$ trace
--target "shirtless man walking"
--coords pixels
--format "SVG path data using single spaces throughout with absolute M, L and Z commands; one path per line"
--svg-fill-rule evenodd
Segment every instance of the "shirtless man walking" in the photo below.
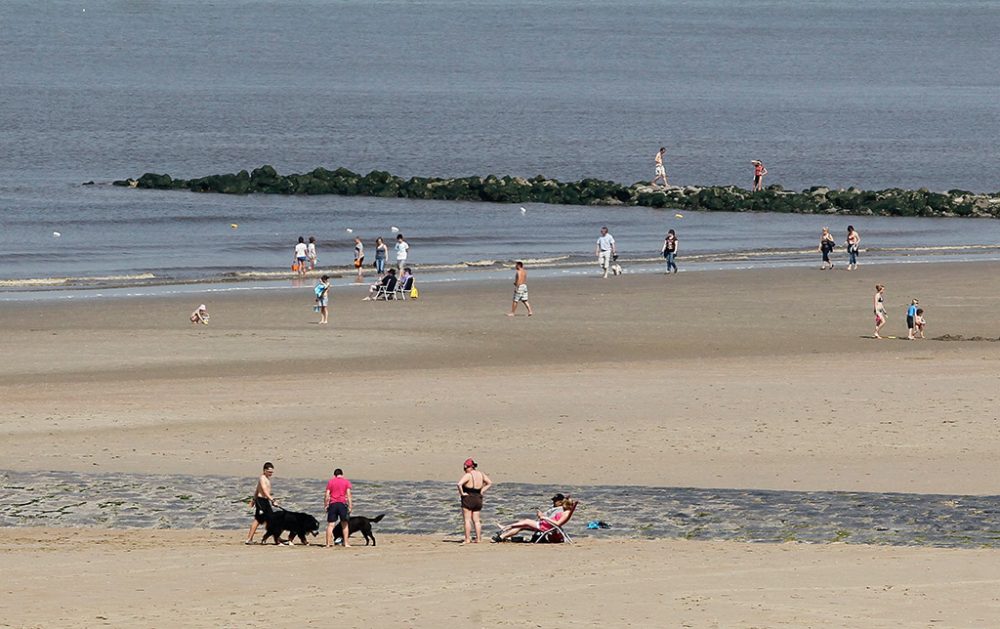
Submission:
M 252 499 L 249 505 L 255 509 L 254 519 L 250 528 L 248 537 L 244 544 L 249 545 L 253 543 L 253 538 L 257 529 L 260 524 L 265 524 L 271 516 L 273 512 L 272 505 L 276 502 L 273 498 L 271 492 L 271 478 L 275 469 L 271 462 L 265 462 Z
M 663 162 L 663 158 L 665 154 L 665 147 L 661 147 L 654 157 L 655 167 L 655 175 L 650 185 L 655 186 L 658 180 L 662 180 L 663 187 L 669 186 L 669 184 Z
M 516 313 L 517 307 L 519 302 L 523 302 L 526 307 L 528 316 L 532 316 L 533 312 L 528 299 L 528 288 L 526 282 L 526 278 L 527 274 L 523 262 L 519 261 L 515 264 L 516 273 L 514 282 L 515 290 L 513 297 L 511 310 L 507 316 L 513 317 Z

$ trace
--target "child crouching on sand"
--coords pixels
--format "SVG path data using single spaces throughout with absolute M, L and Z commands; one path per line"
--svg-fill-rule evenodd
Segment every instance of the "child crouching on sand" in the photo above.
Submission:
M 915 326 L 914 328 L 918 338 L 923 339 L 925 338 L 924 331 L 926 323 L 925 319 L 923 315 L 924 311 L 921 307 L 916 310 L 916 314 L 914 322 Z
M 210 317 L 205 304 L 201 304 L 191 315 L 190 320 L 192 324 L 197 324 L 199 323 L 207 325 Z

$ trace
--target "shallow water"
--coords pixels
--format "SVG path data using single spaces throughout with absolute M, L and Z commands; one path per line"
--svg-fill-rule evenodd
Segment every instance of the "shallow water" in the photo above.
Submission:
M 949 547 L 1000 547 L 1000 496 L 980 496 L 847 492 L 812 492 L 622 486 L 585 486 L 563 487 L 503 482 L 487 494 L 483 516 L 486 534 L 496 531 L 495 523 L 533 516 L 536 509 L 547 507 L 548 497 L 558 490 L 582 501 L 567 530 L 573 536 L 731 540 L 750 542 L 828 542 Z M 0 526 L 244 529 L 252 515 L 247 505 L 255 480 L 234 477 L 134 474 L 0 471 Z M 384 512 L 387 517 L 375 527 L 375 532 L 460 536 L 462 523 L 455 487 L 451 482 L 354 481 L 355 513 L 371 517 Z M 287 509 L 321 516 L 325 480 L 275 478 L 274 491 Z M 587 530 L 589 521 L 605 521 L 610 529 Z
M 572 180 L 592 176 L 630 182 L 651 177 L 651 156 L 660 144 L 668 146 L 668 170 L 675 183 L 748 185 L 750 158 L 767 162 L 770 182 L 797 189 L 816 184 L 998 191 L 1000 58 L 1000 3 L 981 0 L 792 1 L 577 1 L 353 0 L 170 2 L 104 0 L 9 0 L 0 11 L 0 292 L 25 286 L 24 280 L 99 277 L 112 279 L 77 282 L 97 286 L 226 277 L 249 272 L 284 272 L 295 237 L 317 235 L 323 263 L 341 268 L 351 262 L 350 228 L 370 242 L 396 224 L 408 235 L 417 266 L 451 266 L 487 260 L 587 258 L 599 225 L 609 223 L 628 259 L 654 256 L 667 227 L 678 228 L 684 255 L 811 249 L 824 223 L 841 234 L 849 221 L 860 227 L 868 247 L 923 247 L 1000 244 L 997 222 L 687 214 L 683 220 L 655 210 L 531 206 L 523 218 L 513 206 L 376 199 L 229 197 L 78 186 L 156 171 L 192 177 L 272 163 L 283 171 L 342 165 L 360 171 L 379 168 L 403 175 L 538 174 Z

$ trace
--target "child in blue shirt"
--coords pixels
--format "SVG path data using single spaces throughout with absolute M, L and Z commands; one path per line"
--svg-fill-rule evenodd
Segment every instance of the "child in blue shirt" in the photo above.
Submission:
M 913 299 L 907 310 L 907 315 L 906 315 L 908 330 L 908 340 L 915 340 L 916 324 L 916 320 L 918 312 L 918 306 L 919 302 L 917 299 Z

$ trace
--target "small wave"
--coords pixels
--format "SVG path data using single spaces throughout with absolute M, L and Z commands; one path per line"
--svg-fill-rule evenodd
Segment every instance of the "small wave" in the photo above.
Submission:
M 0 287 L 16 288 L 25 287 L 36 287 L 63 286 L 76 284 L 143 281 L 156 279 L 155 275 L 151 273 L 87 277 L 32 278 L 20 279 L 0 279 Z

